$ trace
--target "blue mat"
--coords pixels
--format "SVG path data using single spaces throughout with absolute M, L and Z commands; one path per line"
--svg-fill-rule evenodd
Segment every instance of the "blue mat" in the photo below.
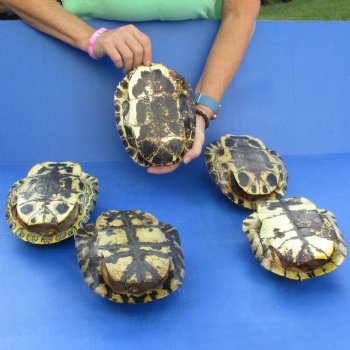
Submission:
M 350 73 L 349 62 L 350 22 L 259 22 L 247 55 L 233 83 L 228 89 L 223 101 L 223 109 L 219 119 L 208 131 L 208 143 L 225 133 L 249 134 L 256 135 L 283 154 L 305 154 L 350 153 L 350 145 L 346 131 L 350 129 Z M 113 95 L 116 85 L 122 78 L 122 70 L 116 70 L 108 59 L 98 62 L 93 61 L 85 54 L 38 33 L 21 22 L 1 23 L 0 38 L 0 75 L 2 83 L 0 87 L 1 108 L 0 149 L 0 163 L 37 162 L 46 159 L 73 159 L 77 161 L 111 161 L 128 159 L 119 141 L 115 126 L 113 103 Z M 192 85 L 196 84 L 218 26 L 217 22 L 189 21 L 177 23 L 141 23 L 137 25 L 153 40 L 154 61 L 164 63 L 189 79 Z M 121 25 L 111 22 L 91 22 L 96 27 Z
M 122 147 L 115 129 L 112 98 L 115 85 L 122 77 L 107 60 L 95 63 L 82 54 L 19 23 L 0 23 L 0 99 L 0 203 L 4 205 L 9 187 L 18 179 L 24 177 L 33 163 L 45 160 L 80 160 L 85 171 L 99 178 L 100 193 L 92 221 L 102 212 L 111 209 L 138 209 L 150 212 L 161 220 L 177 227 L 182 241 L 186 263 L 186 274 L 183 286 L 168 298 L 142 305 L 118 305 L 97 296 L 86 285 L 79 270 L 73 239 L 49 247 L 35 246 L 21 241 L 9 231 L 4 216 L 0 216 L 0 349 L 218 349 L 311 349 L 347 349 L 350 339 L 348 328 L 350 317 L 350 274 L 348 261 L 331 274 L 302 282 L 287 280 L 266 271 L 256 261 L 241 227 L 242 221 L 251 212 L 235 206 L 219 192 L 207 174 L 203 157 L 169 175 L 159 176 L 150 175 L 129 160 Z M 306 196 L 319 206 L 334 212 L 345 239 L 349 242 L 350 219 L 347 199 L 350 194 L 349 97 L 350 23 L 311 23 L 259 22 L 256 34 L 237 77 L 225 96 L 223 113 L 208 132 L 208 142 L 225 133 L 249 133 L 259 137 L 284 155 L 290 178 L 288 196 Z M 195 83 L 217 27 L 217 22 L 186 22 L 182 23 L 144 23 L 139 26 L 153 38 L 155 61 L 161 61 L 176 69 Z M 96 26 L 113 26 L 112 22 L 91 22 Z M 189 52 L 202 53 L 188 57 Z

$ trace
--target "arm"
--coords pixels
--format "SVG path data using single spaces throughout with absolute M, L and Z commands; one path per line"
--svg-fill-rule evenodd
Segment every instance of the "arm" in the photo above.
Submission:
M 6 12 L 7 8 L 0 2 L 0 14 Z
M 95 29 L 76 16 L 67 11 L 55 0 L 33 0 L 29 1 L 17 0 L 1 0 L 1 3 L 12 10 L 26 22 L 37 29 L 58 39 L 72 46 L 80 49 L 86 52 L 88 39 L 95 31 Z M 108 55 L 117 67 L 124 67 L 125 72 L 141 64 L 149 64 L 152 60 L 151 43 L 148 37 L 132 25 L 127 25 L 104 33 L 95 41 L 94 52 L 97 57 L 101 57 Z
M 232 80 L 238 69 L 255 28 L 255 23 L 260 7 L 260 0 L 223 0 L 222 21 L 214 42 L 206 62 L 204 70 L 197 85 L 195 90 L 216 100 L 220 101 L 226 89 Z M 205 125 L 202 117 L 197 116 L 196 137 L 192 149 L 187 152 L 184 157 L 184 163 L 186 164 L 200 155 L 205 139 Z M 169 172 L 176 169 L 179 165 L 175 165 L 167 167 L 151 167 L 148 172 L 160 174 Z M 207 114 L 209 118 L 213 116 L 213 111 L 205 106 L 197 105 L 197 107 Z
M 217 100 L 220 101 L 224 93 L 237 71 L 242 60 L 255 28 L 256 18 L 259 12 L 260 4 L 260 0 L 224 0 L 223 5 L 221 25 L 207 60 L 204 70 L 196 87 L 196 90 Z

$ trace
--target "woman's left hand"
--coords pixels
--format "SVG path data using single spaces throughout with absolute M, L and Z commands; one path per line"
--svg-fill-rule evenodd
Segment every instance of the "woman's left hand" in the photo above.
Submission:
M 205 122 L 202 117 L 197 115 L 196 118 L 196 129 L 195 136 L 192 148 L 184 155 L 183 159 L 183 163 L 187 164 L 196 158 L 200 156 L 205 140 Z M 172 165 L 166 166 L 153 166 L 148 168 L 147 172 L 154 174 L 164 174 L 172 172 L 179 167 L 180 163 Z

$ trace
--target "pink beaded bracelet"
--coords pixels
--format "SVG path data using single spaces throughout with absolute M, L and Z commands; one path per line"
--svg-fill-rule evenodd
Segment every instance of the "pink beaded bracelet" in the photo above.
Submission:
M 89 37 L 87 45 L 87 51 L 90 57 L 96 60 L 98 60 L 101 58 L 96 57 L 93 50 L 96 40 L 100 35 L 109 30 L 106 28 L 101 28 L 97 30 Z

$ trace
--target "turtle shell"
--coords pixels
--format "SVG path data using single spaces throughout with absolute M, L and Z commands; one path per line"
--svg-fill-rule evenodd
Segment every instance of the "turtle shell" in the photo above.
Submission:
M 183 156 L 192 146 L 195 134 L 195 118 L 193 93 L 189 84 L 182 76 L 161 64 L 153 64 L 149 66 L 140 66 L 131 71 L 118 85 L 114 97 L 115 112 L 118 131 L 124 146 L 133 160 L 140 165 L 145 166 L 168 165 L 181 162 Z
M 331 212 L 317 208 L 315 204 L 307 199 L 303 198 L 292 198 L 269 201 L 259 204 L 256 212 L 243 221 L 243 230 L 247 233 L 254 255 L 264 268 L 284 277 L 296 280 L 301 280 L 325 274 L 337 268 L 344 260 L 347 254 L 347 248 L 334 216 Z
M 288 177 L 286 168 L 282 159 L 275 151 L 268 149 L 262 141 L 256 138 L 246 135 L 241 136 L 225 135 L 217 141 L 211 144 L 206 147 L 206 163 L 210 176 L 224 194 L 235 203 L 246 208 L 255 209 L 260 202 L 275 199 L 282 196 L 286 193 L 287 187 Z
M 86 282 L 93 291 L 99 295 L 117 303 L 140 303 L 162 298 L 174 291 L 181 285 L 184 275 L 184 260 L 180 241 L 176 229 L 170 225 L 159 222 L 155 217 L 148 213 L 136 210 L 117 211 L 113 210 L 102 214 L 97 220 L 95 225 L 89 224 L 75 236 L 75 241 L 80 268 Z
M 61 241 L 75 234 L 80 225 L 87 222 L 95 206 L 98 190 L 98 183 L 97 179 L 83 172 L 79 164 L 72 162 L 45 162 L 36 165 L 31 168 L 26 178 L 18 181 L 13 185 L 8 194 L 6 210 L 6 218 L 12 232 L 25 241 L 36 244 L 49 244 Z

